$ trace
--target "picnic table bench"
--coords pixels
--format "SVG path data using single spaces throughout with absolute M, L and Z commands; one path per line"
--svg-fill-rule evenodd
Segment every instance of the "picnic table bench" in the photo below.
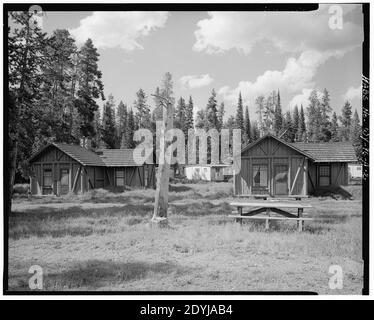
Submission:
M 242 197 L 258 199 L 265 200 L 277 201 L 282 200 L 290 200 L 292 199 L 301 201 L 301 199 L 305 198 L 309 198 L 308 196 L 300 195 L 289 195 L 285 197 L 279 198 L 273 198 L 275 197 L 268 195 L 270 194 L 257 194 L 253 195 L 253 194 L 251 195 L 238 195 L 238 197 Z
M 230 205 L 236 207 L 237 207 L 237 211 L 233 211 L 234 214 L 228 216 L 234 218 L 242 224 L 242 219 L 257 219 L 266 220 L 265 229 L 268 230 L 269 228 L 269 220 L 292 220 L 297 221 L 298 225 L 298 230 L 302 232 L 304 221 L 314 219 L 303 217 L 304 208 L 312 208 L 311 205 L 294 202 L 286 202 L 264 201 L 238 201 L 236 202 L 231 202 Z M 285 210 L 283 209 L 297 209 L 297 215 Z M 256 208 L 247 212 L 243 212 L 243 208 Z M 274 212 L 282 216 L 270 216 L 270 212 Z M 257 215 L 266 211 L 266 215 L 262 215 L 258 216 Z

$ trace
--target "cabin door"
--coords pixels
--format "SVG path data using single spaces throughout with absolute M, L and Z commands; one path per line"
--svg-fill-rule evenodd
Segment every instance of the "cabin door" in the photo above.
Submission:
M 66 168 L 67 169 L 60 169 L 60 189 L 58 194 L 60 195 L 67 194 L 69 191 L 70 180 L 69 177 L 70 176 L 69 172 L 70 170 Z
M 276 164 L 274 167 L 274 194 L 277 195 L 288 195 L 288 165 L 282 164 Z

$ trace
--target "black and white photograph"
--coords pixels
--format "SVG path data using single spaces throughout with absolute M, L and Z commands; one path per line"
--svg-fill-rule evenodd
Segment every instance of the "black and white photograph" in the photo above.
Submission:
M 85 294 L 214 295 L 308 294 L 328 296 L 368 295 L 369 210 L 369 3 L 198 4 L 50 3 L 3 3 L 3 230 L 4 270 L 3 295 Z M 200 316 L 222 312 L 230 315 L 230 307 L 198 309 Z M 152 306 L 146 305 L 139 314 L 153 314 Z

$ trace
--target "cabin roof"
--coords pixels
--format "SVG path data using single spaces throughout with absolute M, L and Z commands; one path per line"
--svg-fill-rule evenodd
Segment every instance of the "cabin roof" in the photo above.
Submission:
M 289 143 L 271 134 L 268 134 L 249 144 L 241 150 L 241 153 L 250 149 L 265 139 L 270 137 L 287 146 L 304 155 L 305 156 L 306 156 L 313 159 L 311 155 L 300 149 L 296 147 L 291 143 Z
M 96 153 L 89 150 L 78 145 L 73 144 L 59 143 L 50 143 L 33 154 L 29 160 L 29 162 L 33 162 L 37 157 L 47 149 L 52 146 L 57 148 L 81 164 L 85 166 L 105 166 L 105 163 L 103 161 Z
M 259 143 L 263 140 L 270 137 L 278 141 L 302 154 L 311 159 L 315 162 L 357 162 L 357 159 L 354 148 L 352 144 L 347 142 L 321 143 L 307 143 L 303 142 L 289 143 L 271 134 L 268 134 L 249 144 L 242 149 L 241 153 L 253 147 Z
M 106 166 L 111 167 L 130 167 L 143 165 L 144 163 L 143 159 L 139 156 L 134 155 L 134 149 L 104 149 L 100 150 L 102 153 L 101 158 L 104 162 Z
M 357 160 L 356 154 L 353 145 L 349 143 L 345 142 L 323 143 L 308 143 L 299 142 L 291 144 L 295 146 L 295 147 L 311 155 L 312 159 L 316 162 L 356 162 Z
M 29 160 L 29 162 L 33 162 L 36 158 L 48 148 L 52 146 L 57 148 L 81 164 L 85 166 L 95 166 L 116 167 L 120 167 L 139 166 L 139 163 L 143 164 L 142 160 L 140 157 L 134 160 L 133 155 L 134 149 L 100 149 L 100 155 L 97 153 L 75 144 L 55 143 L 50 143 L 33 154 Z

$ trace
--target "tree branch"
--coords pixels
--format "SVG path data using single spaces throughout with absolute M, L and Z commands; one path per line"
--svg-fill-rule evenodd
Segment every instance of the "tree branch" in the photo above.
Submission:
M 159 102 L 161 103 L 160 104 L 164 107 L 167 108 L 169 104 L 170 106 L 171 104 L 171 103 L 169 99 L 159 95 L 153 94 L 150 95 L 153 96 L 161 100 L 164 100 Z M 167 101 L 166 102 L 166 106 L 165 103 L 162 101 Z

